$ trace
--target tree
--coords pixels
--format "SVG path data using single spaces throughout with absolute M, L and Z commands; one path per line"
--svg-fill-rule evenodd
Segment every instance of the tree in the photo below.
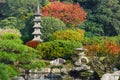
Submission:
M 16 32 L 17 31 L 12 30 L 15 31 L 12 33 L 8 31 L 7 34 L 10 34 L 6 36 L 5 31 L 7 31 L 6 29 L 4 30 L 5 29 L 1 30 L 2 31 L 5 33 L 0 32 L 3 34 L 1 35 L 0 36 L 0 63 L 3 64 L 8 65 L 6 66 L 10 67 L 10 70 L 7 71 L 13 70 L 12 71 L 15 73 L 15 72 L 18 73 L 16 72 L 20 73 L 22 69 L 24 71 L 26 75 L 29 75 L 25 72 L 27 71 L 28 73 L 30 69 L 32 69 L 39 68 L 39 69 L 44 66 L 44 63 L 39 60 L 40 58 L 40 55 L 37 55 L 37 51 L 35 49 L 28 47 L 24 45 L 20 42 L 19 42 L 15 40 L 20 40 L 20 36 L 19 36 L 20 34 L 13 33 Z M 12 75 L 13 73 L 11 75 L 13 76 L 15 75 Z M 17 75 L 18 75 L 18 74 L 14 74 Z M 37 58 L 38 60 L 36 60 Z M 17 38 L 16 36 L 17 35 Z
M 119 0 L 113 0 L 115 1 L 111 0 L 77 0 L 81 5 L 82 6 L 84 7 L 88 14 L 87 18 L 89 22 L 90 21 L 95 22 L 99 25 L 100 25 L 104 32 L 104 35 L 107 36 L 112 36 L 120 34 L 120 30 L 119 27 L 120 25 L 119 20 L 120 22 L 119 15 L 120 7 Z
M 52 33 L 56 32 L 54 31 L 62 30 L 66 29 L 66 27 L 64 23 L 60 20 L 53 17 L 43 17 L 42 20 L 41 24 L 43 28 L 41 30 L 42 33 L 42 37 L 44 41 L 48 41 L 50 36 L 52 35 Z
M 80 24 L 84 22 L 86 18 L 86 14 L 84 10 L 78 5 L 80 4 L 71 4 L 59 2 L 54 2 L 42 8 L 42 12 L 44 16 L 50 16 L 55 17 L 60 19 L 67 24 L 68 27 L 71 26 L 78 24 Z
M 8 17 L 0 21 L 0 28 L 15 28 L 20 30 L 24 28 L 25 27 L 25 23 L 24 22 L 20 20 L 15 17 Z
M 23 16 L 25 16 L 29 13 L 36 11 L 37 6 L 38 2 L 40 6 L 44 5 L 49 2 L 46 0 L 44 0 L 41 4 L 41 0 L 14 0 L 16 1 L 12 0 L 7 0 L 3 6 L 2 7 L 1 11 L 3 15 L 8 16 L 18 16 L 16 17 L 20 16 L 18 17 Z
M 104 35 L 103 25 L 89 20 L 87 21 L 86 21 L 81 25 L 77 25 L 76 28 L 79 28 L 85 30 L 85 36 L 88 37 L 96 36 L 100 36 Z

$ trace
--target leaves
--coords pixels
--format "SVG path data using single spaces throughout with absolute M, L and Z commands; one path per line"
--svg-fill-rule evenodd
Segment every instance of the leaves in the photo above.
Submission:
M 52 16 L 60 19 L 66 23 L 67 24 L 76 25 L 77 24 L 81 24 L 86 18 L 86 14 L 84 10 L 78 5 L 80 4 L 70 4 L 59 2 L 54 2 L 42 8 L 42 12 L 44 16 Z
M 60 20 L 53 17 L 43 17 L 42 20 L 41 24 L 43 28 L 41 29 L 42 35 L 42 37 L 44 41 L 48 41 L 50 36 L 52 36 L 50 35 L 56 31 L 60 30 L 64 30 L 66 27 L 64 23 Z
M 51 35 L 51 39 L 56 40 L 66 40 L 77 41 L 81 41 L 79 42 L 83 41 L 84 37 L 84 31 L 79 29 L 75 30 L 68 30 L 58 31 L 54 32 L 52 36 Z
M 25 27 L 25 23 L 21 20 L 16 18 L 17 17 L 10 17 L 6 18 L 0 21 L 0 28 L 10 28 L 14 29 L 15 28 L 20 30 L 24 28 Z
M 42 43 L 37 47 L 37 51 L 38 49 L 40 56 L 41 54 L 43 58 L 48 59 L 53 59 L 57 58 L 62 57 L 67 59 L 70 58 L 71 54 L 75 54 L 72 52 L 75 50 L 73 49 L 81 46 L 81 43 L 79 42 L 72 41 L 74 42 L 70 41 L 56 40 L 54 41 L 53 41 Z
M 36 41 L 29 41 L 25 44 L 30 47 L 35 48 L 39 45 L 40 42 Z

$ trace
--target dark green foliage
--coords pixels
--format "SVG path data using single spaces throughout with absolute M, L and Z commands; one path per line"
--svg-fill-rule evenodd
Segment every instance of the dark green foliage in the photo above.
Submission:
M 16 18 L 17 17 L 8 17 L 0 21 L 0 28 L 13 28 L 14 29 L 15 28 L 19 30 L 23 29 L 25 27 L 25 23 L 21 20 Z
M 53 59 L 61 57 L 64 58 L 69 59 L 72 54 L 74 54 L 74 49 L 78 47 L 81 47 L 81 43 L 79 42 L 65 41 L 60 40 L 56 40 L 54 41 L 53 41 L 42 43 L 37 47 L 37 51 L 38 49 L 40 56 L 41 54 L 43 58 L 48 59 Z
M 44 6 L 48 4 L 49 2 L 49 0 L 41 0 L 41 5 Z
M 73 0 L 61 0 L 59 1 L 64 2 L 73 3 Z
M 104 31 L 104 35 L 107 36 L 112 36 L 120 34 L 120 22 L 119 15 L 120 7 L 119 0 L 113 0 L 115 1 L 111 0 L 77 0 L 77 2 L 79 2 L 84 8 L 88 13 L 87 16 L 88 14 L 87 18 L 89 22 L 90 21 L 97 23 L 98 26 L 99 24 L 99 29 L 101 26 L 102 31 Z M 94 24 L 95 25 L 96 27 L 96 24 Z
M 81 26 L 76 26 L 76 28 L 80 28 L 84 30 L 85 30 L 86 34 L 85 32 L 86 37 L 95 36 L 100 36 L 104 35 L 103 25 L 97 23 L 92 21 L 88 21 L 84 22 Z M 87 33 L 88 33 L 88 34 L 87 35 Z
M 66 27 L 64 23 L 60 20 L 53 17 L 43 17 L 42 19 L 42 23 L 41 24 L 43 28 L 41 30 L 42 34 L 42 38 L 44 41 L 48 41 L 51 34 L 55 32 L 56 31 L 60 30 L 64 30 Z
M 8 76 L 5 70 L 5 66 L 2 64 L 0 64 L 0 80 L 8 80 Z
M 5 4 L 3 6 L 1 11 L 3 15 L 9 16 L 13 15 L 11 16 L 15 15 L 13 16 L 19 16 L 23 14 L 26 14 L 32 12 L 36 10 L 37 4 L 41 4 L 40 3 L 41 0 L 38 0 L 40 2 L 37 2 L 37 0 L 13 0 L 7 0 Z M 8 13 L 9 13 L 9 14 L 8 15 Z

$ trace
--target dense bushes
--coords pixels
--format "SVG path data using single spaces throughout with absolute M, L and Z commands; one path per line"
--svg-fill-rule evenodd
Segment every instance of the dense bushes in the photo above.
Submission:
M 41 54 L 43 58 L 46 59 L 54 59 L 60 57 L 67 59 L 70 58 L 71 55 L 75 53 L 73 52 L 75 48 L 80 47 L 81 47 L 81 43 L 79 42 L 65 41 L 60 40 L 56 40 L 54 41 L 53 41 L 42 43 L 37 47 L 37 51 L 38 49 L 40 56 Z
M 112 69 L 119 66 L 116 65 L 120 65 L 119 61 L 120 61 L 119 59 L 120 55 L 120 45 L 118 44 L 118 40 L 115 38 L 119 36 L 117 36 L 115 37 L 97 37 L 86 39 L 84 43 L 84 46 L 87 50 L 88 51 L 87 54 L 90 58 L 91 60 L 91 65 L 94 69 L 95 70 L 101 75 L 102 75 L 107 72 L 111 72 L 114 70 Z
M 77 30 L 68 30 L 58 31 L 54 32 L 52 36 L 51 35 L 51 39 L 56 40 L 65 40 L 78 41 L 82 41 L 84 38 L 84 31 L 79 29 Z

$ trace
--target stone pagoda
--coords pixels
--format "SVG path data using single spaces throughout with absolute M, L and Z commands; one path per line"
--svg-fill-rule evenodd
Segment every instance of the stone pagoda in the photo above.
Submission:
M 34 14 L 35 18 L 33 19 L 34 23 L 33 29 L 34 27 L 34 32 L 32 33 L 34 36 L 33 41 L 37 41 L 42 42 L 43 40 L 42 41 L 41 36 L 42 34 L 40 30 L 42 27 L 40 23 L 41 23 L 41 15 L 39 7 L 39 4 L 37 7 L 37 12 Z

